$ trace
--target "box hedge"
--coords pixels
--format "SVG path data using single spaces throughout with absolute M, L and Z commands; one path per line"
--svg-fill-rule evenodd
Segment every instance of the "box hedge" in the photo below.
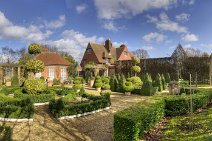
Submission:
M 114 140 L 117 141 L 135 141 L 143 137 L 145 131 L 147 131 L 153 127 L 154 127 L 155 124 L 160 121 L 164 114 L 164 107 L 165 105 L 163 100 L 161 99 L 151 99 L 146 105 L 146 106 L 141 104 L 141 103 L 135 105 L 123 111 L 117 112 L 114 116 Z
M 29 98 L 21 99 L 8 97 L 2 94 L 0 94 L 0 117 L 7 118 L 31 118 L 33 116 L 34 110 L 33 102 Z
M 111 105 L 110 99 L 110 95 L 107 94 L 103 96 L 95 96 L 86 94 L 82 94 L 82 97 L 85 98 L 89 99 L 89 101 L 75 104 L 68 102 L 62 99 L 56 100 L 51 100 L 49 106 L 49 108 L 51 112 L 54 116 L 54 117 L 58 118 L 64 116 L 68 116 L 85 113 L 85 112 L 89 112 L 100 109 L 107 107 Z
M 160 120 L 164 115 L 169 116 L 175 116 L 184 114 L 188 113 L 190 109 L 189 108 L 190 96 L 188 95 L 171 95 L 161 98 L 156 97 L 156 96 L 149 98 L 150 102 L 141 103 L 135 105 L 129 108 L 122 111 L 118 112 L 114 115 L 114 140 L 117 141 L 135 141 L 143 137 L 143 133 L 154 127 L 155 124 L 160 121 Z M 196 111 L 197 109 L 206 107 L 208 103 L 212 102 L 212 91 L 210 90 L 201 90 L 196 94 L 192 95 L 193 103 L 193 110 Z
M 0 140 L 3 141 L 12 141 L 12 128 L 8 126 L 4 127 L 5 126 L 0 126 Z
M 14 92 L 14 91 L 22 89 L 21 87 L 17 86 L 8 86 L 10 87 L 6 86 L 2 86 L 1 88 L 0 86 L 0 93 L 4 93 L 6 95 L 13 94 Z
M 16 90 L 14 93 L 14 97 L 17 98 L 18 98 L 22 99 L 27 98 L 31 99 L 33 103 L 39 103 L 48 102 L 55 98 L 55 92 L 52 90 L 46 90 L 41 93 L 42 94 L 36 95 L 30 95 L 23 92 L 23 90 L 19 89 L 21 90 Z

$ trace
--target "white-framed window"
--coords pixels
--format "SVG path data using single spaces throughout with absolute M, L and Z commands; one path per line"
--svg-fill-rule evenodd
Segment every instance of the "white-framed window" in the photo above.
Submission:
M 66 68 L 64 67 L 62 68 L 61 69 L 61 80 L 63 81 L 67 79 Z
M 36 78 L 40 78 L 41 76 L 41 72 L 37 73 L 35 75 Z
M 50 80 L 53 80 L 54 78 L 54 66 L 50 66 L 49 69 L 49 76 Z
M 124 54 L 126 56 L 128 56 L 128 52 L 125 51 Z

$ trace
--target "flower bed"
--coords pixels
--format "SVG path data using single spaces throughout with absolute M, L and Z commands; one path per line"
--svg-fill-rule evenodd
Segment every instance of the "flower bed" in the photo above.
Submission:
M 86 94 L 82 94 L 81 97 L 88 100 L 82 101 L 80 101 L 76 103 L 73 103 L 69 101 L 67 101 L 63 99 L 55 100 L 51 100 L 49 104 L 49 108 L 52 114 L 57 118 L 59 118 L 65 116 L 69 116 L 73 115 L 82 114 L 88 112 L 94 111 L 96 110 L 105 108 L 110 106 L 111 105 L 110 100 L 110 95 L 107 94 L 103 96 L 95 96 Z

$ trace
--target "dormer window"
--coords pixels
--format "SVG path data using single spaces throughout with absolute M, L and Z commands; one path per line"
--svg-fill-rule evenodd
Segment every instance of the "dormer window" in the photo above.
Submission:
M 90 49 L 89 47 L 86 51 L 87 53 L 91 53 L 92 51 L 91 47 Z
M 124 54 L 126 56 L 128 56 L 128 52 L 125 51 Z

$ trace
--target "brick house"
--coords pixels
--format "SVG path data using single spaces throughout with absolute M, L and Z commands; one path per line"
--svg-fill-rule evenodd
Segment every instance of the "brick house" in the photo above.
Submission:
M 88 43 L 88 44 L 81 62 L 80 66 L 83 68 L 85 64 L 89 62 L 93 62 L 102 69 L 99 70 L 100 75 L 105 74 L 107 77 L 108 75 L 110 76 L 115 73 L 116 65 L 114 65 L 118 62 L 129 60 L 129 61 L 131 60 L 133 55 L 123 43 L 119 48 L 113 47 L 112 43 L 109 39 L 105 41 L 105 44 Z
M 50 80 L 51 82 L 54 79 L 60 80 L 62 82 L 67 79 L 68 75 L 68 73 L 67 69 L 70 64 L 71 63 L 58 54 L 54 52 L 50 52 L 46 51 L 48 52 L 43 52 L 37 55 L 35 58 L 42 61 L 44 63 L 45 67 L 44 71 L 36 74 L 36 77 L 40 77 L 42 76 L 46 79 Z

